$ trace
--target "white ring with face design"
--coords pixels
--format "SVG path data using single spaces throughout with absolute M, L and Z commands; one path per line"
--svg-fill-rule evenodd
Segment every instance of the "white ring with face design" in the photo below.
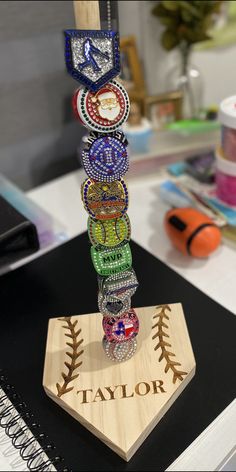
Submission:
M 74 97 L 75 110 L 79 119 L 90 129 L 102 133 L 110 133 L 118 129 L 127 119 L 129 114 L 130 106 L 129 98 L 127 93 L 123 86 L 118 81 L 112 80 L 98 91 L 97 93 L 94 93 L 85 88 L 83 88 L 76 92 L 75 99 Z

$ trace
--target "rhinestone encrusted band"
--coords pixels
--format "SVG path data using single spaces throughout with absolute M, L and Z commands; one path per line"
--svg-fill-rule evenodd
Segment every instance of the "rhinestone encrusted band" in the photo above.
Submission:
M 122 343 L 117 343 L 108 341 L 104 335 L 103 342 L 103 347 L 108 358 L 113 361 L 118 362 L 123 362 L 129 360 L 134 354 L 137 348 L 137 342 L 136 338 L 134 338 Z
M 129 310 L 131 306 L 131 297 L 128 296 L 126 299 L 122 300 L 116 297 L 106 296 L 105 296 L 100 292 L 99 291 L 98 298 L 98 307 L 101 314 L 106 317 L 109 317 L 114 316 L 112 317 L 120 316 Z
M 105 278 L 99 276 L 98 279 L 99 289 L 103 296 L 107 297 L 112 296 L 117 298 L 123 300 L 134 295 L 138 286 L 138 281 L 134 270 L 132 268 L 124 272 L 115 274 Z

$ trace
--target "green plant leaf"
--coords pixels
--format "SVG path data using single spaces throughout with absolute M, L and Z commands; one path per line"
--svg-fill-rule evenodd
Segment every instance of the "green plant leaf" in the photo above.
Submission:
M 178 3 L 182 10 L 183 9 L 184 9 L 190 13 L 193 17 L 197 18 L 201 18 L 201 13 L 199 8 L 197 8 L 192 4 L 193 2 L 181 0 L 182 1 L 178 1 Z
M 211 15 L 206 15 L 206 16 L 203 21 L 202 23 L 202 27 L 206 32 L 209 29 L 213 26 L 213 19 Z
M 172 31 L 168 29 L 162 34 L 161 40 L 162 46 L 168 51 L 172 50 L 173 49 L 178 45 L 179 41 L 179 39 L 177 35 Z
M 188 23 L 192 22 L 192 18 L 193 20 L 191 13 L 183 9 L 181 11 L 181 18 L 184 22 Z
M 185 24 L 183 23 L 181 23 L 178 28 L 176 32 L 179 39 L 182 40 L 182 39 L 186 39 L 187 34 L 190 29 L 191 32 L 191 28 Z
M 185 30 L 185 39 L 190 42 L 193 43 L 200 42 L 205 40 L 210 39 L 205 30 L 197 29 L 199 30 L 193 30 L 190 28 Z
M 215 13 L 220 13 L 223 2 L 223 0 L 219 0 L 214 2 L 214 6 L 212 6 L 212 12 Z
M 178 18 L 170 17 L 160 17 L 159 19 L 161 24 L 165 25 L 166 26 L 170 29 L 176 29 L 176 26 L 177 28 L 179 22 Z
M 152 9 L 152 13 L 156 16 L 160 18 L 161 17 L 175 17 L 178 15 L 178 11 L 171 10 L 167 10 L 163 5 L 162 2 L 161 2 Z
M 157 3 L 152 10 L 152 13 L 159 18 L 160 23 L 166 27 L 166 29 L 162 35 L 161 41 L 162 45 L 168 52 L 179 44 L 183 42 L 190 46 L 195 43 L 211 39 L 208 33 L 214 24 L 215 15 L 219 12 L 222 4 L 224 0 L 177 0 L 162 0 Z
M 163 6 L 168 10 L 173 11 L 177 11 L 179 8 L 179 2 L 174 0 L 163 0 L 162 3 Z
M 205 5 L 205 13 L 208 14 L 219 13 L 223 2 L 223 0 L 217 0 L 215 1 L 209 1 L 203 2 Z
M 169 15 L 169 13 L 163 6 L 160 2 L 158 4 L 153 7 L 152 12 L 153 15 L 158 17 L 165 16 Z

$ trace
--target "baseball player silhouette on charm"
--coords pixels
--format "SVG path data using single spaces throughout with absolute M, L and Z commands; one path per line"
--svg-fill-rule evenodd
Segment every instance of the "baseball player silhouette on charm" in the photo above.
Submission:
M 95 55 L 99 56 L 107 60 L 109 60 L 109 56 L 107 52 L 103 52 L 98 49 L 98 48 L 94 46 L 90 38 L 87 38 L 85 42 L 83 44 L 83 54 L 86 60 L 82 63 L 78 64 L 78 66 L 81 71 L 86 67 L 90 66 L 91 65 L 94 71 L 100 71 L 101 69 L 94 58 L 94 54 Z

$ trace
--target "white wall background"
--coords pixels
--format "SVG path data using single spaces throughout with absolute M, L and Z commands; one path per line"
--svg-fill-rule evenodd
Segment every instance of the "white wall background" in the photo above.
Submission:
M 154 2 L 149 0 L 137 1 L 126 0 L 124 1 L 119 1 L 119 23 L 121 36 L 133 34 L 136 36 L 138 49 L 144 72 L 149 94 L 154 94 L 166 91 L 165 82 L 168 72 L 175 64 L 178 59 L 178 53 L 175 51 L 169 53 L 163 50 L 160 44 L 160 36 L 162 28 L 157 19 L 150 14 Z M 225 97 L 236 93 L 236 45 L 205 51 L 193 52 L 192 58 L 192 62 L 202 73 L 204 84 L 204 105 L 218 104 Z

